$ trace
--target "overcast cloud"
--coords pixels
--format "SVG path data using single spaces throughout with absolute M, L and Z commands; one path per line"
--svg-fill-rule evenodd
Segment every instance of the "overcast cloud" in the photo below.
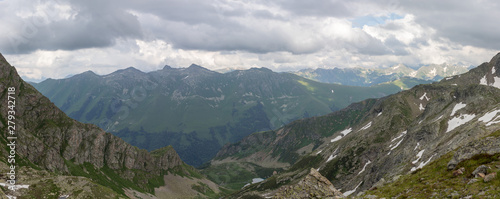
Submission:
M 165 65 L 176 67 L 188 67 L 192 62 L 211 69 L 231 68 L 267 67 L 276 71 L 298 70 L 309 67 L 383 67 L 401 63 L 411 66 L 442 63 L 466 65 L 477 65 L 491 58 L 500 49 L 500 27 L 496 21 L 500 16 L 500 5 L 493 0 L 461 1 L 433 1 L 357 0 L 353 1 L 319 0 L 315 1 L 287 0 L 264 1 L 204 0 L 128 0 L 88 1 L 74 0 L 69 1 L 55 0 L 0 0 L 0 51 L 19 71 L 22 76 L 33 80 L 45 78 L 62 78 L 66 76 L 92 70 L 99 74 L 106 74 L 122 68 L 133 66 L 144 71 L 158 70 Z

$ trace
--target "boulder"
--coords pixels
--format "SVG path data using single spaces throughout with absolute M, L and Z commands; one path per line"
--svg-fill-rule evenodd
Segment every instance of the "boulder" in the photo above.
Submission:
M 482 166 L 477 167 L 472 173 L 473 176 L 478 177 L 479 173 L 482 173 L 483 175 L 488 174 L 488 169 L 490 168 L 484 165 L 480 165 Z

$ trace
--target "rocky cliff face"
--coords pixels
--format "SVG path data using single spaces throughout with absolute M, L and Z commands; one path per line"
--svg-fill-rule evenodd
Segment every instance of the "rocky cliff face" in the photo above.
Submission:
M 17 144 L 16 152 L 19 157 L 18 161 L 25 160 L 43 169 L 53 172 L 69 175 L 75 172 L 75 167 L 82 168 L 77 165 L 90 164 L 97 169 L 109 169 L 123 178 L 131 182 L 140 181 L 146 184 L 136 184 L 143 190 L 150 191 L 146 185 L 150 179 L 160 176 L 168 169 L 184 164 L 172 147 L 166 147 L 156 151 L 152 154 L 126 143 L 122 139 L 105 132 L 94 125 L 80 123 L 68 117 L 46 98 L 18 76 L 14 67 L 10 66 L 2 55 L 0 55 L 0 99 L 7 100 L 7 88 L 15 87 L 15 100 Z M 7 114 L 8 108 L 6 103 L 1 103 L 0 112 L 2 135 L 2 143 L 6 143 L 7 131 Z M 1 158 L 7 158 L 6 147 L 1 147 L 2 154 Z
M 292 139 L 301 147 L 302 139 L 310 134 L 327 135 L 319 138 L 321 142 L 310 146 L 309 150 L 297 150 L 293 148 L 289 151 L 306 151 L 287 171 L 272 178 L 273 183 L 269 180 L 264 181 L 263 185 L 271 185 L 265 193 L 270 193 L 278 187 L 297 183 L 294 176 L 303 176 L 303 170 L 315 168 L 338 188 L 342 189 L 345 196 L 351 196 L 403 175 L 415 172 L 432 162 L 458 149 L 449 164 L 450 169 L 458 163 L 477 154 L 488 153 L 497 153 L 496 139 L 485 137 L 500 129 L 500 53 L 489 62 L 481 65 L 465 74 L 446 78 L 438 83 L 417 86 L 411 89 L 371 102 L 367 108 L 356 113 L 360 119 L 350 123 L 337 123 L 340 119 L 332 114 L 323 117 L 325 127 L 320 130 L 313 126 L 307 127 L 312 120 L 297 121 L 302 125 L 296 124 L 294 129 L 291 125 L 275 132 L 274 140 L 268 142 L 268 146 L 257 149 L 244 147 L 236 154 L 244 154 L 254 150 L 251 154 L 264 153 L 272 156 L 281 140 Z M 288 132 L 298 132 L 293 134 L 281 134 L 288 128 Z M 228 156 L 228 160 L 238 161 L 236 157 Z M 236 143 L 233 147 L 239 146 L 243 143 Z M 280 159 L 280 153 L 274 155 Z M 290 148 L 282 148 L 283 152 Z M 330 136 L 327 132 L 334 131 Z

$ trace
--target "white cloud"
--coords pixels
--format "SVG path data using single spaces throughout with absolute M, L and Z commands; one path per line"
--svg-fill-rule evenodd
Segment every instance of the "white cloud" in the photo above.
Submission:
M 201 1 L 197 0 L 158 2 L 160 1 L 115 0 L 105 1 L 66 1 L 2 0 L 0 4 L 0 35 L 0 52 L 5 53 L 10 62 L 18 67 L 21 75 L 34 79 L 45 77 L 59 78 L 89 70 L 99 73 L 108 73 L 118 69 L 133 66 L 144 71 L 156 70 L 165 65 L 184 67 L 194 63 L 213 69 L 229 67 L 234 68 L 266 67 L 277 71 L 296 70 L 307 67 L 368 67 L 389 66 L 400 63 L 412 66 L 447 63 L 451 64 L 478 65 L 497 53 L 500 40 L 496 35 L 500 30 L 495 21 L 500 17 L 498 4 L 493 1 L 483 1 L 479 3 L 447 1 L 424 1 L 420 2 L 387 0 L 372 1 L 360 0 L 346 2 L 342 1 L 321 1 L 305 4 L 299 1 L 255 1 L 237 2 L 229 0 Z

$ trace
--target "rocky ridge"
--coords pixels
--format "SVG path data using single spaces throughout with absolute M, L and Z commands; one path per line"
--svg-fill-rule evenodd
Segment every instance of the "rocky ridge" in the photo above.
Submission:
M 349 124 L 343 123 L 334 123 L 339 120 L 331 114 L 314 120 L 330 121 L 321 123 L 336 132 L 325 137 L 319 137 L 323 142 L 311 145 L 309 150 L 296 161 L 291 161 L 292 165 L 287 171 L 262 182 L 261 187 L 267 187 L 266 191 L 261 188 L 261 194 L 268 194 L 282 186 L 296 183 L 297 176 L 305 176 L 303 171 L 315 168 L 336 187 L 344 190 L 344 196 L 354 196 L 360 192 L 391 182 L 400 176 L 418 171 L 432 162 L 458 149 L 450 163 L 450 168 L 455 164 L 475 154 L 496 153 L 498 147 L 494 138 L 486 138 L 491 134 L 499 130 L 500 90 L 499 86 L 500 54 L 496 54 L 489 63 L 484 63 L 467 73 L 446 78 L 438 83 L 416 86 L 410 90 L 372 101 L 365 101 L 366 106 L 365 111 L 358 112 L 359 119 Z M 326 128 L 315 130 L 312 120 L 297 121 L 302 128 L 288 126 L 269 134 L 275 134 L 266 146 L 249 154 L 261 153 L 280 158 L 279 154 L 273 154 L 276 144 L 288 137 L 301 147 L 300 138 L 316 132 L 320 135 Z M 237 143 L 233 146 L 226 146 L 229 148 L 242 145 Z M 474 147 L 478 147 L 476 152 L 470 152 Z M 246 154 L 244 149 L 236 154 Z M 297 132 L 292 134 L 286 134 L 287 127 L 289 132 Z
M 183 165 L 185 165 L 172 147 L 166 147 L 150 153 L 132 146 L 114 135 L 105 132 L 93 124 L 82 124 L 68 117 L 51 102 L 30 85 L 22 80 L 18 75 L 14 67 L 10 65 L 0 53 L 0 99 L 7 99 L 7 88 L 14 87 L 16 103 L 15 109 L 17 141 L 16 153 L 18 157 L 17 161 L 29 165 L 37 165 L 32 167 L 63 175 L 73 175 L 83 170 L 89 172 L 89 169 L 108 176 L 113 182 L 112 176 L 116 175 L 130 183 L 137 183 L 135 188 L 142 192 L 152 192 L 150 185 L 155 178 L 159 178 L 170 169 Z M 2 135 L 1 142 L 6 144 L 7 130 L 7 115 L 8 107 L 1 104 L 0 112 Z M 1 159 L 7 157 L 8 152 L 5 147 L 1 147 Z M 116 186 L 128 186 L 119 183 Z M 121 192 L 118 187 L 113 190 Z

